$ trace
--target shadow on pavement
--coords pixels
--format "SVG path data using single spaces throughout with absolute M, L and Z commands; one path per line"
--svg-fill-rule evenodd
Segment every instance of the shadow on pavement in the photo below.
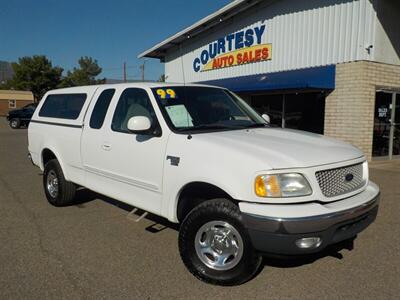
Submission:
M 329 257 L 333 257 L 340 260 L 344 258 L 340 251 L 345 250 L 353 250 L 355 237 L 353 238 L 327 247 L 322 251 L 318 253 L 300 256 L 291 256 L 265 255 L 263 259 L 263 267 L 258 271 L 261 272 L 264 266 L 268 266 L 280 268 L 293 268 L 312 263 L 322 258 Z M 129 214 L 134 208 L 134 207 L 116 200 L 94 192 L 84 188 L 79 188 L 76 195 L 76 206 L 80 208 L 85 208 L 85 204 L 94 200 L 100 200 L 124 210 Z M 154 234 L 169 228 L 179 232 L 179 224 L 172 223 L 165 219 L 154 214 L 148 213 L 145 218 L 146 219 L 155 222 L 146 228 L 146 231 Z M 145 211 L 139 209 L 133 214 L 137 217 L 141 216 Z
M 340 260 L 344 258 L 340 251 L 345 250 L 352 251 L 354 247 L 354 241 L 356 237 L 341 242 L 340 243 L 326 247 L 325 249 L 318 253 L 299 256 L 287 257 L 289 256 L 277 256 L 269 255 L 265 256 L 263 261 L 265 266 L 269 266 L 281 268 L 293 268 L 298 267 L 304 265 L 310 264 L 322 258 L 329 257 L 333 257 Z
M 85 208 L 85 204 L 94 200 L 100 200 L 124 210 L 129 213 L 136 208 L 130 205 L 94 192 L 84 188 L 79 188 L 77 191 L 75 205 L 79 208 Z M 177 231 L 179 230 L 179 224 L 177 224 L 170 222 L 164 218 L 150 213 L 148 213 L 145 218 L 146 219 L 155 222 L 146 228 L 146 230 L 152 233 L 157 233 L 166 229 L 166 228 L 170 228 Z M 145 211 L 143 210 L 139 209 L 133 214 L 137 217 L 141 216 Z

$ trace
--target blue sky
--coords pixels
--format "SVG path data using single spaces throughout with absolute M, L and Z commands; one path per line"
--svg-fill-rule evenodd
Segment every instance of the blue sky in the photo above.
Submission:
M 127 61 L 128 79 L 139 79 L 140 73 L 139 66 L 142 62 L 137 59 L 137 55 L 150 47 L 230 2 L 229 0 L 203 0 L 195 1 L 173 0 L 110 0 L 106 1 L 78 0 L 0 0 L 0 60 L 15 61 L 20 57 L 41 54 L 48 56 L 54 64 L 62 67 L 67 70 L 76 66 L 79 57 L 87 55 L 97 59 L 103 70 L 102 76 L 115 79 L 122 79 L 122 62 Z M 163 72 L 163 65 L 156 60 L 148 60 L 146 64 L 146 79 L 157 79 Z

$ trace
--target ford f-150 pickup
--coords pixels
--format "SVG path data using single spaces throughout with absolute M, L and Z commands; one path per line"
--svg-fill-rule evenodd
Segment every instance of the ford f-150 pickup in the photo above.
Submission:
M 179 250 L 185 266 L 197 277 L 209 283 L 224 285 L 236 285 L 251 279 L 260 267 L 262 256 L 268 254 L 289 256 L 315 253 L 333 244 L 353 238 L 375 220 L 378 211 L 379 187 L 369 180 L 367 162 L 363 153 L 353 146 L 324 136 L 293 130 L 277 128 L 270 125 L 266 115 L 261 116 L 239 97 L 226 89 L 209 86 L 154 83 L 131 83 L 125 84 L 78 87 L 48 91 L 35 111 L 29 126 L 29 157 L 43 172 L 43 186 L 48 201 L 57 207 L 73 204 L 76 187 L 83 187 L 160 216 L 179 224 Z

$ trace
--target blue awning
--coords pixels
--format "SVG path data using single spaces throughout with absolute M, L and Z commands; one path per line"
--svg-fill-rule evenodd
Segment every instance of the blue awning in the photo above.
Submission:
M 299 89 L 316 89 L 331 90 L 335 88 L 335 83 L 336 65 L 328 65 L 330 66 L 302 69 L 282 72 L 261 74 L 246 76 L 200 82 L 200 83 L 218 86 L 227 88 L 235 92 L 252 92 L 274 90 Z

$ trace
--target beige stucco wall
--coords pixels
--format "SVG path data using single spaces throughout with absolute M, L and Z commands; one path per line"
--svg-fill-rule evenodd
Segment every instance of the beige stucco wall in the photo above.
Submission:
M 32 92 L 28 91 L 24 91 L 8 90 L 0 90 L 0 100 L 25 100 L 32 101 L 34 100 Z
M 20 108 L 34 101 L 34 98 L 32 92 L 28 91 L 5 90 L 0 90 L 0 116 L 5 116 L 11 110 Z M 14 108 L 9 108 L 9 100 L 16 100 L 16 107 Z
M 400 90 L 400 66 L 364 61 L 338 64 L 336 70 L 336 89 L 326 98 L 325 119 L 325 125 L 324 134 L 350 143 L 360 148 L 371 161 L 372 154 L 373 128 L 376 90 L 381 89 Z

